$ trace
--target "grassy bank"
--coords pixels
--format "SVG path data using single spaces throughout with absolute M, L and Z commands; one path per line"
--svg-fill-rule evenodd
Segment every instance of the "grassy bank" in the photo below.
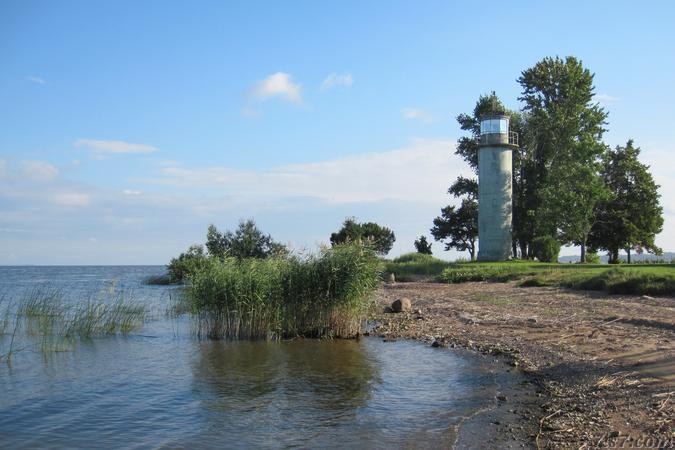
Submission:
M 192 312 L 197 318 L 197 335 L 213 338 L 234 338 L 243 339 L 276 338 L 302 336 L 313 337 L 349 337 L 359 332 L 369 306 L 370 294 L 379 286 L 381 264 L 372 252 L 356 245 L 340 245 L 308 257 L 275 257 L 263 259 L 211 259 L 189 277 L 188 300 Z
M 429 255 L 408 254 L 386 263 L 386 270 L 395 274 L 397 281 L 425 280 L 452 283 L 475 281 L 504 282 L 521 279 L 520 286 L 534 286 L 554 285 L 587 290 L 602 290 L 615 294 L 658 295 L 675 295 L 675 264 L 642 264 L 611 266 L 604 264 L 576 264 L 542 263 L 530 261 L 514 261 L 494 263 L 463 262 L 455 263 L 440 260 Z

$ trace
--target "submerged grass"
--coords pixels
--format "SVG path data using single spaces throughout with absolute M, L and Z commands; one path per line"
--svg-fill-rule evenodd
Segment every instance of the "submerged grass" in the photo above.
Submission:
M 107 299 L 90 299 L 84 302 L 74 303 L 65 301 L 61 291 L 43 288 L 34 290 L 26 294 L 15 303 L 5 304 L 0 327 L 0 359 L 9 360 L 17 350 L 16 343 L 22 340 L 22 349 L 27 340 L 38 346 L 41 352 L 60 351 L 67 349 L 78 340 L 88 339 L 99 336 L 122 334 L 127 334 L 143 325 L 146 318 L 146 309 L 144 305 L 126 299 L 120 294 L 113 294 Z
M 358 245 L 346 244 L 321 251 L 318 255 L 239 260 L 232 258 L 210 260 L 191 276 L 187 297 L 192 312 L 197 318 L 197 335 L 211 338 L 258 339 L 271 339 L 301 336 L 310 337 L 351 337 L 359 332 L 369 306 L 370 295 L 380 284 L 380 263 L 373 252 Z

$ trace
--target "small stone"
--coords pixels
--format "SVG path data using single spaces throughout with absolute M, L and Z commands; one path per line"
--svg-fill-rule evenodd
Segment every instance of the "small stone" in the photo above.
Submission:
M 529 323 L 537 323 L 537 319 L 535 318 L 528 318 L 527 321 Z
M 422 313 L 421 309 L 415 309 L 413 312 L 414 314 L 421 315 Z
M 461 322 L 467 324 L 471 324 L 475 323 L 475 322 L 474 318 L 463 312 L 461 312 L 460 314 L 459 312 L 458 318 Z
M 447 343 L 445 341 L 439 340 L 434 340 L 432 344 L 431 343 L 431 347 L 437 348 L 442 347 L 447 347 Z
M 502 401 L 500 402 L 505 402 L 507 401 L 507 397 L 505 395 L 499 394 L 501 395 L 497 395 L 497 400 Z
M 384 313 L 392 313 L 394 312 L 392 308 L 393 307 L 387 306 L 384 309 Z
M 411 302 L 408 298 L 403 298 L 395 300 L 392 304 L 391 307 L 394 313 L 407 312 L 411 311 L 412 307 Z

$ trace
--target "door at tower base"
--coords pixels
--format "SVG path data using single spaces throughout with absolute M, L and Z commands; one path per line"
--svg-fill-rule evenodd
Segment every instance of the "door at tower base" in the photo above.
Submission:
M 497 145 L 493 146 L 481 146 L 479 150 L 479 244 L 478 261 L 499 261 L 506 260 L 511 257 L 512 239 L 511 231 L 512 223 L 512 149 L 506 146 Z

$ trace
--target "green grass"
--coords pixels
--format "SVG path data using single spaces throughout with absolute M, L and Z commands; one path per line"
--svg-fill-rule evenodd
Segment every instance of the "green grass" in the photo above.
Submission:
M 641 266 L 637 268 L 614 268 L 597 273 L 563 277 L 560 284 L 571 288 L 589 290 L 603 290 L 613 294 L 635 294 L 661 296 L 675 294 L 675 267 L 668 265 L 668 267 Z
M 350 337 L 360 331 L 370 303 L 371 294 L 380 284 L 381 263 L 371 251 L 357 245 L 340 245 L 308 257 L 278 257 L 262 259 L 211 259 L 190 276 L 187 297 L 191 310 L 197 319 L 196 334 L 210 338 L 257 339 L 274 339 L 299 336 L 314 337 Z
M 386 262 L 386 270 L 395 274 L 398 281 L 425 280 L 432 280 L 449 283 L 460 283 L 474 281 L 502 282 L 520 280 L 519 285 L 523 287 L 544 286 L 561 286 L 586 290 L 603 290 L 613 294 L 658 295 L 675 295 L 675 264 L 637 264 L 613 266 L 605 264 L 577 264 L 543 263 L 531 261 L 485 262 L 449 262 L 440 260 L 429 255 L 419 255 L 411 254 Z
M 411 281 L 428 280 L 436 278 L 451 263 L 439 259 L 429 255 L 418 253 L 407 253 L 391 261 L 385 261 L 385 271 L 394 274 L 397 281 Z

